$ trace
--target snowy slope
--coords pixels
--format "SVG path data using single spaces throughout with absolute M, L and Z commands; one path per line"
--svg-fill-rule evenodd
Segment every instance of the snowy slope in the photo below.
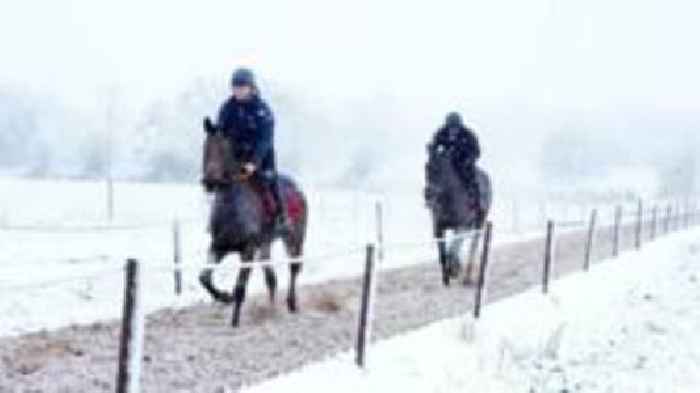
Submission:
M 555 283 L 552 295 L 546 297 L 534 290 L 485 307 L 483 318 L 476 322 L 468 318 L 443 321 L 403 336 L 374 344 L 369 350 L 369 368 L 359 372 L 352 363 L 352 354 L 345 354 L 243 391 L 247 393 L 270 393 L 294 391 L 375 392 L 397 391 L 409 392 L 696 392 L 700 387 L 700 340 L 697 333 L 700 329 L 700 230 L 693 230 L 649 245 L 640 253 L 629 253 L 618 259 L 596 265 L 590 273 L 571 275 Z

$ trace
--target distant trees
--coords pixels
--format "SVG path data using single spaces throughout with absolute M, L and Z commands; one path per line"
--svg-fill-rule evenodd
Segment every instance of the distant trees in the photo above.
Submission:
M 545 139 L 542 149 L 540 160 L 540 166 L 543 179 L 547 183 L 551 182 L 561 186 L 569 184 L 573 181 L 595 178 L 604 178 L 615 166 L 628 165 L 631 161 L 627 151 L 618 149 L 612 138 L 606 138 L 600 130 L 589 130 L 574 128 L 564 128 L 557 131 L 550 132 Z
M 607 188 L 621 192 L 629 192 L 645 185 L 637 183 L 639 178 L 626 178 L 618 173 L 622 169 L 636 168 L 640 171 L 647 171 L 647 177 L 653 177 L 659 189 L 647 190 L 658 195 L 670 195 L 689 194 L 697 191 L 698 173 L 698 155 L 700 151 L 700 144 L 693 134 L 680 129 L 669 128 L 659 131 L 658 126 L 638 127 L 632 130 L 617 130 L 606 133 L 603 129 L 606 125 L 602 124 L 586 130 L 570 126 L 548 134 L 543 145 L 540 161 L 542 184 L 550 184 L 559 189 L 580 189 L 582 184 L 589 186 L 598 183 L 606 182 L 600 190 Z
M 26 101 L 24 97 L 6 88 L 0 89 L 0 167 L 10 168 L 18 166 L 26 162 L 32 148 L 31 144 L 38 132 L 37 115 L 37 111 L 32 107 L 31 103 Z

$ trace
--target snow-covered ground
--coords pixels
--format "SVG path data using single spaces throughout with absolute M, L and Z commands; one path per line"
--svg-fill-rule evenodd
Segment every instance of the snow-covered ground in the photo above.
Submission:
M 121 268 L 126 257 L 136 257 L 143 263 L 144 301 L 147 310 L 186 305 L 207 298 L 196 281 L 198 270 L 205 261 L 205 250 L 209 240 L 206 231 L 208 199 L 197 185 L 114 183 L 114 221 L 106 222 L 106 184 L 98 182 L 52 181 L 35 181 L 0 178 L 0 185 L 3 195 L 0 206 L 0 311 L 4 316 L 0 322 L 0 335 L 15 334 L 117 317 L 121 314 L 122 280 Z M 435 258 L 435 249 L 431 241 L 431 224 L 419 191 L 381 196 L 368 192 L 314 188 L 305 186 L 311 210 L 304 271 L 300 282 L 307 283 L 360 274 L 364 259 L 362 249 L 365 244 L 376 239 L 375 203 L 383 199 L 385 241 L 387 245 L 385 267 L 395 267 L 424 262 Z M 492 215 L 496 228 L 495 243 L 503 243 L 529 236 L 542 236 L 542 206 L 532 204 L 530 209 L 516 206 L 506 200 L 496 200 Z M 184 275 L 184 292 L 179 298 L 173 295 L 173 222 L 176 218 L 180 221 Z M 551 204 L 549 210 L 558 218 L 579 219 L 586 211 L 580 206 L 573 208 Z M 216 273 L 223 287 L 232 286 L 235 268 L 226 269 L 236 260 L 230 257 Z M 250 292 L 263 290 L 262 278 L 255 275 Z M 282 286 L 287 281 L 286 268 L 279 267 Z M 284 256 L 279 246 L 274 252 L 277 259 Z M 515 210 L 520 212 L 517 220 L 512 216 Z
M 647 246 L 640 252 L 626 253 L 620 258 L 595 265 L 590 272 L 571 275 L 555 282 L 548 297 L 535 290 L 487 306 L 481 319 L 477 321 L 467 317 L 439 322 L 406 335 L 375 343 L 369 348 L 369 367 L 362 372 L 354 366 L 352 354 L 347 353 L 244 390 L 248 393 L 270 393 L 294 391 L 373 392 L 399 391 L 404 392 L 670 392 L 688 393 L 700 390 L 700 285 L 700 229 L 676 234 Z

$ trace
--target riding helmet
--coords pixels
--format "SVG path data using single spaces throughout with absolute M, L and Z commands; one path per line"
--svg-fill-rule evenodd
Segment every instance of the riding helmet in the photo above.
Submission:
M 450 112 L 446 117 L 445 124 L 446 126 L 451 127 L 458 127 L 463 126 L 463 121 L 461 115 L 457 112 Z
M 254 73 L 250 69 L 242 67 L 235 70 L 232 75 L 231 82 L 232 86 L 249 86 L 254 87 L 256 86 Z

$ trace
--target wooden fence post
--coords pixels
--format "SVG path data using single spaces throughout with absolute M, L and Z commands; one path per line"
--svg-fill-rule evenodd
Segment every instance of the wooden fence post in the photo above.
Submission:
M 620 235 L 622 216 L 623 213 L 622 206 L 618 205 L 615 210 L 615 214 L 613 232 L 613 251 L 612 256 L 615 257 L 619 256 L 620 246 Z
M 493 225 L 491 221 L 487 221 L 485 228 L 484 241 L 480 264 L 479 274 L 475 296 L 474 310 L 473 315 L 475 319 L 480 318 L 481 312 L 482 304 L 486 296 L 488 266 L 490 249 L 490 245 L 492 237 L 492 233 Z
M 106 186 L 107 190 L 106 201 L 107 218 L 110 223 L 114 220 L 114 191 L 113 180 L 111 174 L 109 174 L 106 181 Z
M 549 220 L 547 225 L 546 247 L 545 252 L 544 265 L 542 283 L 542 290 L 545 295 L 549 292 L 549 284 L 551 276 L 552 270 L 552 266 L 554 262 L 554 247 L 555 243 L 554 236 L 554 221 Z
M 650 232 L 650 238 L 652 241 L 656 239 L 657 234 L 658 212 L 658 206 L 654 204 L 652 211 L 652 216 Z
M 635 249 L 640 251 L 642 243 L 642 230 L 643 226 L 644 208 L 643 201 L 640 199 L 638 202 L 637 220 L 635 230 Z
M 181 265 L 182 259 L 181 245 L 180 226 L 179 220 L 175 219 L 173 223 L 173 251 L 174 273 L 174 286 L 175 294 L 179 296 L 182 292 L 182 269 Z
M 587 238 L 585 249 L 584 262 L 584 271 L 589 271 L 595 242 L 596 227 L 597 215 L 597 209 L 593 209 L 591 213 Z
M 375 245 L 369 244 L 366 250 L 366 262 L 363 283 L 361 303 L 358 327 L 358 332 L 356 346 L 356 363 L 359 368 L 364 368 L 366 363 L 366 347 L 371 335 L 371 313 L 373 292 L 373 286 L 375 266 L 374 262 L 375 256 Z
M 377 260 L 381 263 L 384 259 L 384 224 L 383 205 L 381 201 L 377 201 L 375 206 L 376 222 Z
M 140 287 L 139 264 L 136 259 L 127 259 L 125 274 L 125 286 L 121 332 L 119 348 L 119 359 L 116 386 L 116 393 L 138 393 L 140 389 L 140 379 L 142 355 L 143 333 L 143 324 L 142 313 L 140 309 L 140 297 L 139 293 Z

